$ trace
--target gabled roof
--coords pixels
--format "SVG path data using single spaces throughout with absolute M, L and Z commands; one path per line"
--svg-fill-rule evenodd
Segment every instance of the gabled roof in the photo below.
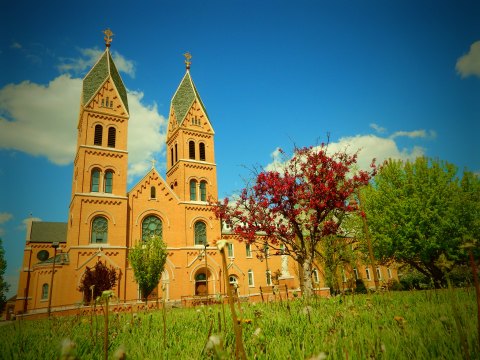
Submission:
M 178 124 L 182 123 L 194 101 L 197 100 L 208 119 L 208 116 L 204 105 L 194 84 L 188 70 L 183 78 L 172 99 L 171 103 L 175 113 Z
M 88 104 L 97 92 L 109 77 L 111 78 L 118 92 L 126 110 L 128 112 L 128 107 L 127 92 L 122 80 L 112 58 L 108 46 L 105 51 L 97 62 L 85 77 L 83 81 L 83 96 L 82 100 L 84 105 Z
M 66 242 L 67 234 L 67 223 L 59 222 L 51 222 L 33 221 L 31 225 L 30 237 L 29 241 L 39 243 L 51 243 L 55 242 L 64 243 Z

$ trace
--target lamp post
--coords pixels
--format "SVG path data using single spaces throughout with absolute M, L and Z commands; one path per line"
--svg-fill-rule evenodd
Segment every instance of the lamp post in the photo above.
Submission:
M 57 249 L 59 246 L 59 242 L 54 242 L 53 241 L 52 246 L 54 249 L 54 253 L 52 269 L 52 273 L 51 277 L 49 295 L 48 306 L 47 315 L 48 313 L 48 318 L 50 318 L 51 312 L 51 304 L 53 289 L 53 283 L 54 279 L 55 267 L 56 259 Z

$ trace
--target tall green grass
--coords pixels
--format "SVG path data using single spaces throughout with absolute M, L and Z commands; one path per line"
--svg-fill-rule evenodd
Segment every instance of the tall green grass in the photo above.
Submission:
M 476 332 L 476 307 L 474 291 L 468 289 L 403 292 L 390 292 L 367 295 L 359 295 L 327 299 L 317 298 L 307 302 L 302 299 L 264 304 L 243 303 L 241 313 L 245 350 L 249 359 L 372 359 L 449 359 L 480 358 L 480 352 Z M 235 336 L 230 315 L 226 312 L 226 330 L 223 321 L 223 312 L 220 305 L 204 307 L 166 310 L 166 340 L 161 311 L 132 314 L 111 315 L 109 325 L 109 354 L 112 359 L 116 350 L 122 347 L 128 359 L 174 359 L 235 358 Z M 0 327 L 0 358 L 11 359 L 59 359 L 63 341 L 68 338 L 76 345 L 72 352 L 78 359 L 98 359 L 103 357 L 103 319 L 100 315 L 90 326 L 90 316 L 77 316 L 34 321 L 20 321 Z

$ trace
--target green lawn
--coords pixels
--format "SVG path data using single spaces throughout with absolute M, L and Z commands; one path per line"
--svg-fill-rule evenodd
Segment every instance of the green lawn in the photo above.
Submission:
M 340 297 L 329 299 L 318 298 L 306 303 L 303 299 L 265 304 L 243 303 L 241 315 L 236 304 L 237 314 L 242 320 L 244 346 L 249 359 L 410 359 L 449 359 L 480 358 L 477 329 L 475 293 L 473 289 L 402 292 L 388 292 L 377 294 Z M 166 340 L 164 334 L 162 311 L 121 315 L 111 314 L 109 330 L 109 357 L 114 359 L 114 353 L 120 348 L 124 349 L 128 359 L 192 359 L 215 358 L 216 354 L 227 359 L 234 358 L 234 333 L 228 305 L 216 305 L 186 309 L 170 309 L 166 311 Z M 60 356 L 62 345 L 68 339 L 75 344 L 72 353 L 80 359 L 103 359 L 103 316 L 97 316 L 90 325 L 90 316 L 78 316 L 35 321 L 20 321 L 0 327 L 0 358 L 11 359 L 54 359 Z M 210 334 L 220 344 L 213 347 L 218 353 L 205 348 Z M 222 318 L 225 309 L 226 319 Z

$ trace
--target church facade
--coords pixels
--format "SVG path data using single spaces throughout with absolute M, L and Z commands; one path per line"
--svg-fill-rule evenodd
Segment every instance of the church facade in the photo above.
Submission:
M 77 129 L 77 145 L 73 168 L 72 190 L 67 223 L 47 222 L 31 222 L 28 230 L 14 313 L 24 315 L 60 312 L 77 307 L 83 302 L 83 295 L 78 289 L 85 270 L 101 261 L 114 268 L 118 276 L 114 292 L 117 299 L 125 303 L 139 301 L 140 295 L 128 257 L 129 248 L 153 235 L 159 235 L 166 244 L 168 253 L 166 265 L 160 282 L 152 297 L 172 302 L 182 302 L 196 297 L 217 296 L 226 293 L 226 286 L 234 286 L 238 294 L 245 297 L 260 296 L 261 288 L 268 289 L 275 283 L 290 291 L 299 289 L 297 265 L 284 255 L 269 255 L 266 249 L 259 249 L 240 241 L 223 229 L 211 211 L 207 199 L 217 199 L 217 179 L 215 157 L 214 128 L 191 76 L 188 57 L 186 71 L 171 100 L 166 141 L 166 173 L 164 178 L 153 166 L 137 184 L 127 191 L 129 109 L 126 89 L 112 58 L 108 42 L 104 52 L 83 80 Z M 228 285 L 224 279 L 220 255 L 214 243 L 219 239 L 228 239 Z M 326 291 L 319 273 L 314 272 L 314 279 L 319 291 Z M 355 274 L 361 271 L 368 285 L 374 284 L 365 268 L 359 267 Z M 378 268 L 385 278 L 394 276 L 390 269 Z

